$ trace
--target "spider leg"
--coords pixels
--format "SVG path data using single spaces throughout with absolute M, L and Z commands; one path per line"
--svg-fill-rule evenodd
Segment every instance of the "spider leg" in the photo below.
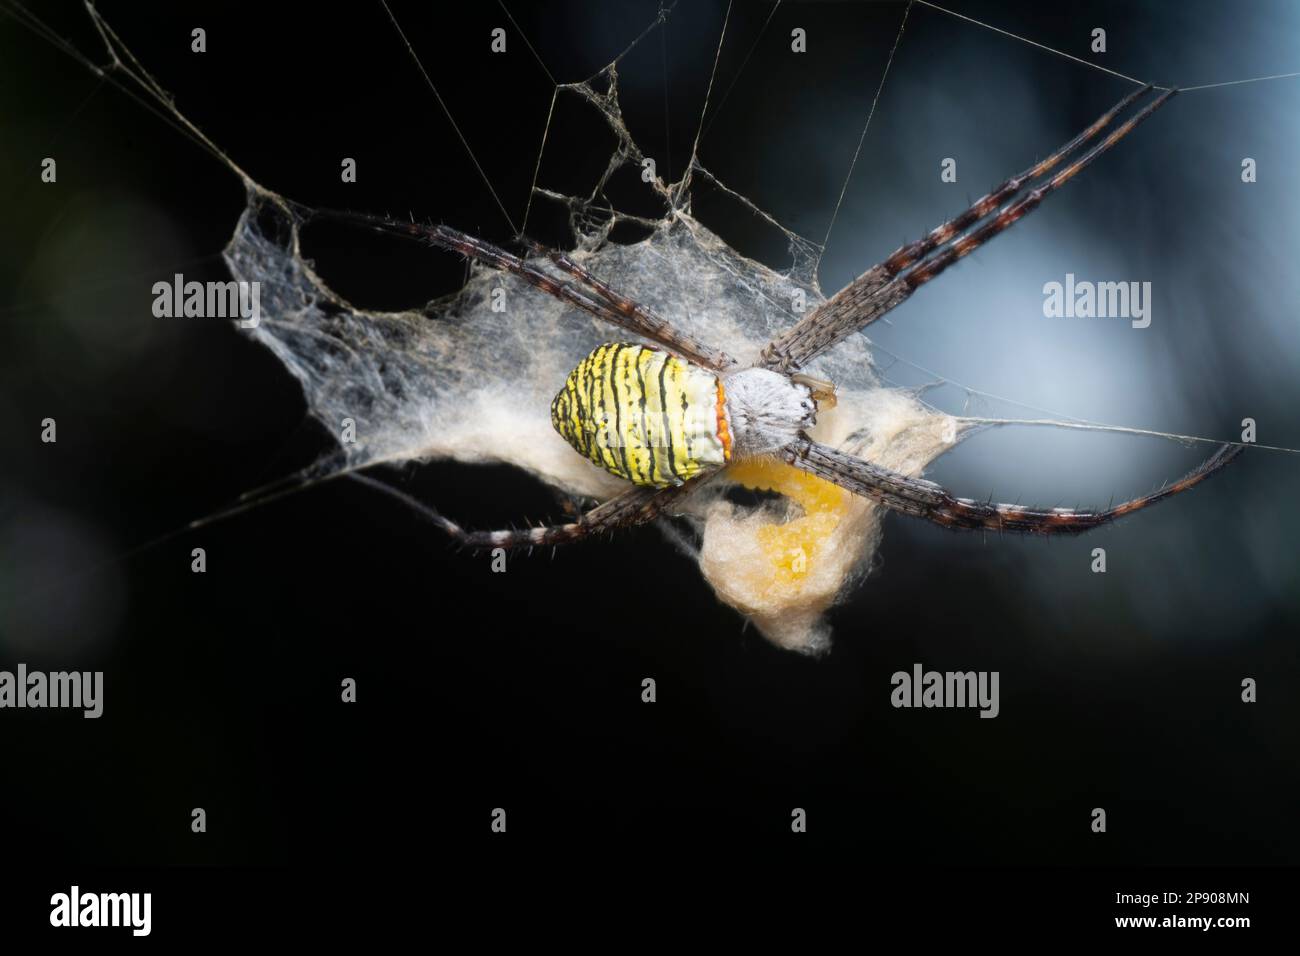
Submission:
M 620 293 L 561 251 L 549 249 L 536 242 L 528 242 L 534 253 L 547 256 L 554 265 L 575 278 L 596 293 L 602 301 L 619 313 L 633 318 L 646 328 L 657 330 L 658 341 L 671 345 L 672 341 L 679 341 L 697 354 L 707 351 L 710 355 L 710 361 L 703 363 L 716 370 L 725 370 L 739 363 L 726 353 L 703 346 L 692 338 L 674 329 L 669 322 L 648 308 Z M 672 346 L 675 351 L 681 351 L 680 347 Z
M 518 277 L 543 292 L 577 307 L 611 324 L 658 343 L 695 363 L 719 371 L 734 365 L 734 360 L 682 331 L 626 297 L 619 295 L 602 283 L 589 289 L 578 287 L 538 268 L 533 264 L 494 245 L 444 225 L 430 225 L 333 210 L 312 211 L 314 218 L 340 221 L 415 240 L 462 255 Z M 574 263 L 573 267 L 587 277 L 591 276 Z
M 500 548 L 511 549 L 561 545 L 579 541 L 593 535 L 642 524 L 652 520 L 679 498 L 691 484 L 666 488 L 634 487 L 581 514 L 575 522 L 519 529 L 484 531 L 469 531 L 442 515 L 434 509 L 390 485 L 367 476 L 354 473 L 348 477 L 400 501 L 440 528 L 462 545 L 471 549 Z
M 921 239 L 900 247 L 878 266 L 887 276 L 891 278 L 917 262 L 934 249 L 950 240 L 962 231 L 995 211 L 998 207 L 1018 194 L 1029 183 L 1050 172 L 1079 147 L 1095 138 L 1120 113 L 1152 90 L 1153 86 L 1148 84 L 1129 94 L 1072 139 L 1044 159 L 998 186 L 973 204 L 964 212 L 937 227 Z
M 901 248 L 865 273 L 770 343 L 763 351 L 760 365 L 791 373 L 851 334 L 866 327 L 906 300 L 917 288 L 1036 208 L 1049 195 L 1111 148 L 1177 92 L 1168 89 L 1111 132 L 1104 139 L 1035 188 L 993 214 L 1001 202 L 1021 192 L 1029 181 L 1055 168 L 1071 152 L 1096 136 L 1119 112 L 1152 89 L 1148 86 L 1129 95 L 1064 147 L 1024 173 L 1010 179 L 948 223 L 943 224 L 922 239 Z M 951 242 L 955 234 L 982 219 L 987 221 Z M 931 257 L 923 257 L 944 243 L 949 243 Z
M 1097 511 L 1058 508 L 1049 509 L 983 502 L 955 497 L 936 483 L 899 474 L 817 442 L 802 438 L 786 448 L 785 460 L 792 465 L 877 502 L 894 511 L 926 519 L 943 526 L 958 529 L 983 529 L 1047 535 L 1080 533 L 1129 514 L 1194 487 L 1235 459 L 1243 446 L 1225 444 L 1187 475 L 1155 492 Z

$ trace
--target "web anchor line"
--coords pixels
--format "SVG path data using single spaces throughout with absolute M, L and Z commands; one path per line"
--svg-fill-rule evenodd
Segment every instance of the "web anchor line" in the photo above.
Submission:
M 1141 86 L 1148 85 L 1146 81 L 1121 73 L 990 24 L 939 5 L 928 0 L 911 0 L 914 2 L 1052 54 Z M 1281 79 L 1300 77 L 1300 71 L 1206 84 L 1176 87 L 1180 94 L 1208 89 Z M 1151 84 L 1156 90 L 1165 91 L 1174 87 Z
M 955 380 L 904 358 L 873 341 L 870 348 L 935 379 L 928 386 L 908 386 L 882 379 L 895 387 L 915 392 L 922 392 L 930 388 L 949 385 L 966 393 L 967 401 L 962 414 L 955 417 L 960 424 L 974 427 L 985 426 L 1046 426 L 1082 430 L 1112 432 L 1162 438 L 1186 444 L 1226 444 L 1296 454 L 1300 454 L 1300 448 L 1205 437 L 1123 425 L 1115 425 L 1077 417 L 979 389 Z M 980 416 L 970 416 L 964 413 L 974 395 L 1049 416 L 1045 418 L 1000 418 Z M 948 414 L 917 394 L 915 399 L 937 413 Z

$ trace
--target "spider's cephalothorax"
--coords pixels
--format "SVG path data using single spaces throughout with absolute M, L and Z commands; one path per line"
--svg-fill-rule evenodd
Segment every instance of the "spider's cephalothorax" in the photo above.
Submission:
M 754 367 L 722 376 L 663 350 L 637 344 L 615 343 L 600 345 L 576 366 L 551 404 L 552 424 L 575 450 L 614 475 L 642 486 L 670 487 L 724 465 L 735 456 L 747 457 L 781 450 L 813 424 L 816 407 L 810 388 L 774 371 Z

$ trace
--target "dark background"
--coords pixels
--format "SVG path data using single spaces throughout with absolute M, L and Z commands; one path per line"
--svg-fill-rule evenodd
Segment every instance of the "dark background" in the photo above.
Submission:
M 696 570 L 653 528 L 549 556 L 513 557 L 506 575 L 456 551 L 398 504 L 337 482 L 140 551 L 132 549 L 313 460 L 330 447 L 275 357 L 217 321 L 153 319 L 151 284 L 182 270 L 188 279 L 226 279 L 219 255 L 244 204 L 237 177 L 159 119 L 10 18 L 0 17 L 5 223 L 0 269 L 0 666 L 105 671 L 106 713 L 4 712 L 6 850 L 87 864 L 280 863 L 521 855 L 593 847 L 674 858 L 742 846 L 844 855 L 863 864 L 1279 864 L 1300 860 L 1297 822 L 1296 458 L 1257 450 L 1195 493 L 1078 540 L 967 537 L 888 517 L 877 571 L 833 612 L 834 652 L 816 661 L 775 649 L 714 598 Z M 1298 446 L 1294 155 L 1300 79 L 1186 93 L 1037 213 L 923 292 L 872 333 L 893 353 L 986 391 L 1099 420 L 1226 438 L 1256 417 L 1262 443 Z M 187 115 L 259 182 L 308 204 L 431 217 L 504 244 L 511 231 L 380 6 L 105 3 L 102 14 Z M 1121 80 L 915 5 L 820 271 L 828 292 L 1069 137 L 1131 88 Z M 902 15 L 903 4 L 783 4 L 759 39 L 771 5 L 736 3 L 726 37 L 700 161 L 795 231 L 822 239 Z M 1295 12 L 1282 5 L 952 3 L 964 13 L 1134 77 L 1190 85 L 1300 69 Z M 496 4 L 393 4 L 393 10 L 511 215 L 519 220 L 536 160 L 552 85 Z M 1146 439 L 1025 428 L 980 435 L 929 472 L 962 495 L 1100 505 L 1178 475 L 1207 451 Z M 688 156 L 726 5 L 686 1 L 622 63 L 623 106 L 635 136 L 676 177 Z M 323 226 L 308 234 L 309 253 L 340 292 L 368 306 L 409 307 L 456 288 L 465 266 L 452 257 Z M 560 82 L 592 75 L 655 18 L 656 3 L 512 3 L 509 10 Z M 468 527 L 490 527 L 558 511 L 546 489 L 513 470 L 435 464 L 410 471 L 408 489 Z M 891 709 L 889 675 L 920 660 L 927 668 L 1000 670 L 1002 715 Z M 1153 281 L 1154 325 L 1041 317 L 1041 285 L 1072 270 L 1082 278 Z M 540 185 L 566 188 L 606 152 L 556 119 L 542 162 Z M 732 208 L 699 200 L 697 215 L 743 251 L 781 268 L 784 244 Z M 106 59 L 80 6 L 45 4 L 37 15 L 97 63 Z M 528 232 L 562 245 L 563 219 L 537 205 Z M 658 590 L 653 614 L 619 599 L 629 578 Z M 880 357 L 888 380 L 915 385 L 928 377 Z M 1107 28 L 1111 54 L 1087 53 L 1091 27 Z M 40 157 L 58 158 L 58 185 L 38 182 Z M 492 27 L 508 29 L 508 55 L 487 53 Z M 358 158 L 359 183 L 339 183 L 340 157 Z M 1260 183 L 1240 184 L 1240 157 L 1258 159 Z M 958 158 L 959 185 L 940 184 L 938 162 Z M 492 807 L 508 809 L 508 836 L 488 832 Z M 966 396 L 947 388 L 929 397 L 958 413 Z M 794 26 L 809 30 L 809 54 L 788 52 Z M 207 54 L 189 53 L 191 27 L 207 28 Z M 1093 547 L 1108 549 L 1108 574 L 1088 572 Z M 359 681 L 359 703 L 338 702 L 343 677 Z M 43 417 L 58 419 L 58 444 L 39 443 Z M 789 833 L 794 806 L 808 809 L 809 833 Z M 190 573 L 190 548 L 207 549 L 208 573 Z M 1240 680 L 1259 681 L 1259 703 L 1240 703 Z M 189 832 L 194 806 L 208 811 L 208 833 Z M 1089 832 L 1095 806 L 1107 808 L 1109 832 Z M 658 703 L 639 701 L 645 676 L 657 679 Z M 1021 416 L 1024 410 L 976 402 L 977 412 Z

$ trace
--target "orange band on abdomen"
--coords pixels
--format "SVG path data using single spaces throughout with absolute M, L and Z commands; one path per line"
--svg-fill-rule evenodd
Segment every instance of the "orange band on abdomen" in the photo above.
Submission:
M 717 419 L 718 427 L 717 431 L 718 437 L 722 444 L 724 460 L 729 460 L 731 456 L 732 444 L 725 408 L 725 390 L 720 378 L 717 387 Z

